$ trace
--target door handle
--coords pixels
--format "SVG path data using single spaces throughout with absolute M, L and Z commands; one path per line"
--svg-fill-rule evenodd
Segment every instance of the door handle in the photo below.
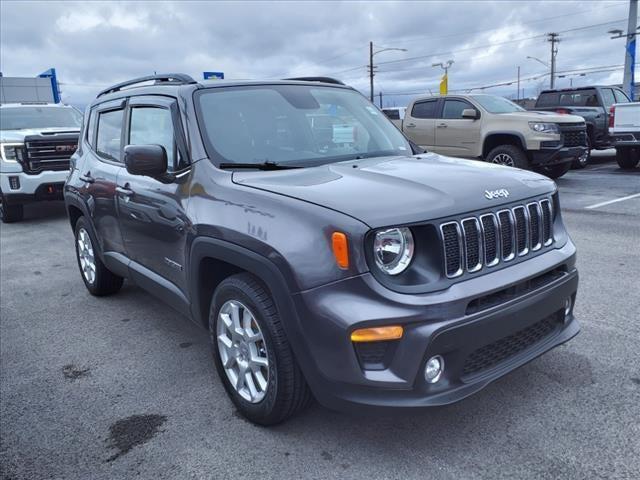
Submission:
M 437 128 L 447 128 L 447 124 L 443 123 L 441 123 L 437 125 Z
M 89 183 L 91 184 L 95 182 L 95 178 L 92 177 L 90 172 L 85 173 L 87 174 L 81 175 L 80 174 L 79 178 L 82 182 Z
M 417 126 L 413 123 L 410 123 L 405 126 L 408 128 L 414 128 Z
M 128 198 L 132 197 L 134 195 L 134 191 L 128 188 L 126 187 L 128 186 L 123 187 L 117 186 L 115 190 L 119 194 Z

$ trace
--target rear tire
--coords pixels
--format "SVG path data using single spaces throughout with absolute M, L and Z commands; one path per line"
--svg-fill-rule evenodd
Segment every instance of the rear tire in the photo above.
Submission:
M 567 162 L 562 164 L 550 166 L 542 167 L 539 172 L 545 175 L 552 179 L 557 179 L 561 177 L 565 174 L 570 170 L 572 166 L 572 162 Z
M 491 150 L 485 160 L 490 163 L 494 163 L 523 169 L 530 169 L 530 164 L 526 154 L 522 149 L 517 146 L 508 144 L 506 145 L 501 145 Z
M 80 217 L 76 222 L 75 231 L 75 235 L 76 255 L 82 279 L 87 289 L 92 295 L 99 296 L 104 296 L 113 294 L 119 291 L 122 286 L 124 279 L 108 270 L 97 253 L 96 247 L 97 243 L 95 238 L 84 217 Z
M 23 220 L 24 214 L 24 208 L 22 204 L 14 205 L 7 205 L 4 197 L 0 192 L 0 218 L 3 223 L 13 223 L 18 222 Z
M 640 161 L 640 147 L 616 147 L 616 157 L 618 165 L 623 169 L 632 169 L 636 167 Z
M 241 273 L 225 279 L 214 292 L 209 313 L 209 328 L 214 360 L 220 378 L 230 398 L 240 413 L 252 422 L 261 425 L 273 425 L 288 419 L 308 405 L 313 397 L 300 369 L 284 332 L 279 314 L 268 290 L 253 276 L 247 273 Z

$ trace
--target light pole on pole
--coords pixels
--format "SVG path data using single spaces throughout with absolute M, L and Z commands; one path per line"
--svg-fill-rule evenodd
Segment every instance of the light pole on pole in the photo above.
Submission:
M 379 50 L 375 51 L 374 50 L 373 42 L 371 40 L 369 43 L 369 68 L 370 90 L 370 100 L 373 104 L 374 100 L 374 83 L 373 79 L 374 75 L 374 68 L 373 59 L 374 55 L 387 51 L 401 51 L 406 52 L 409 50 L 402 48 L 383 48 Z
M 432 64 L 432 67 L 441 67 L 445 72 L 445 76 L 447 80 L 447 91 L 448 89 L 448 70 L 452 65 L 455 61 L 450 59 L 451 60 L 447 60 L 444 64 L 443 62 L 435 63 Z

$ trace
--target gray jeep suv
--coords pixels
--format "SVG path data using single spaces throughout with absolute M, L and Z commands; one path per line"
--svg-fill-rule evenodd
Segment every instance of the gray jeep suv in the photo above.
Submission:
M 574 247 L 563 225 L 555 182 L 532 172 L 419 152 L 378 109 L 355 90 L 331 79 L 246 82 L 219 81 L 199 83 L 181 73 L 135 79 L 104 90 L 87 109 L 80 141 L 64 191 L 83 283 L 93 295 L 117 293 L 125 278 L 164 300 L 178 312 L 209 330 L 215 366 L 232 401 L 250 421 L 267 425 L 286 420 L 315 397 L 321 404 L 337 409 L 434 406 L 459 401 L 577 334 L 579 327 L 572 312 L 578 283 Z

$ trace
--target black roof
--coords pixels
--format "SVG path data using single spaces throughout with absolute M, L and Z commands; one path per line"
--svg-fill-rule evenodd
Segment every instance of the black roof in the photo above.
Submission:
M 590 86 L 570 87 L 558 89 L 549 89 L 543 90 L 539 93 L 551 93 L 568 91 L 587 90 L 593 89 L 610 88 L 620 88 L 616 85 L 592 85 Z

